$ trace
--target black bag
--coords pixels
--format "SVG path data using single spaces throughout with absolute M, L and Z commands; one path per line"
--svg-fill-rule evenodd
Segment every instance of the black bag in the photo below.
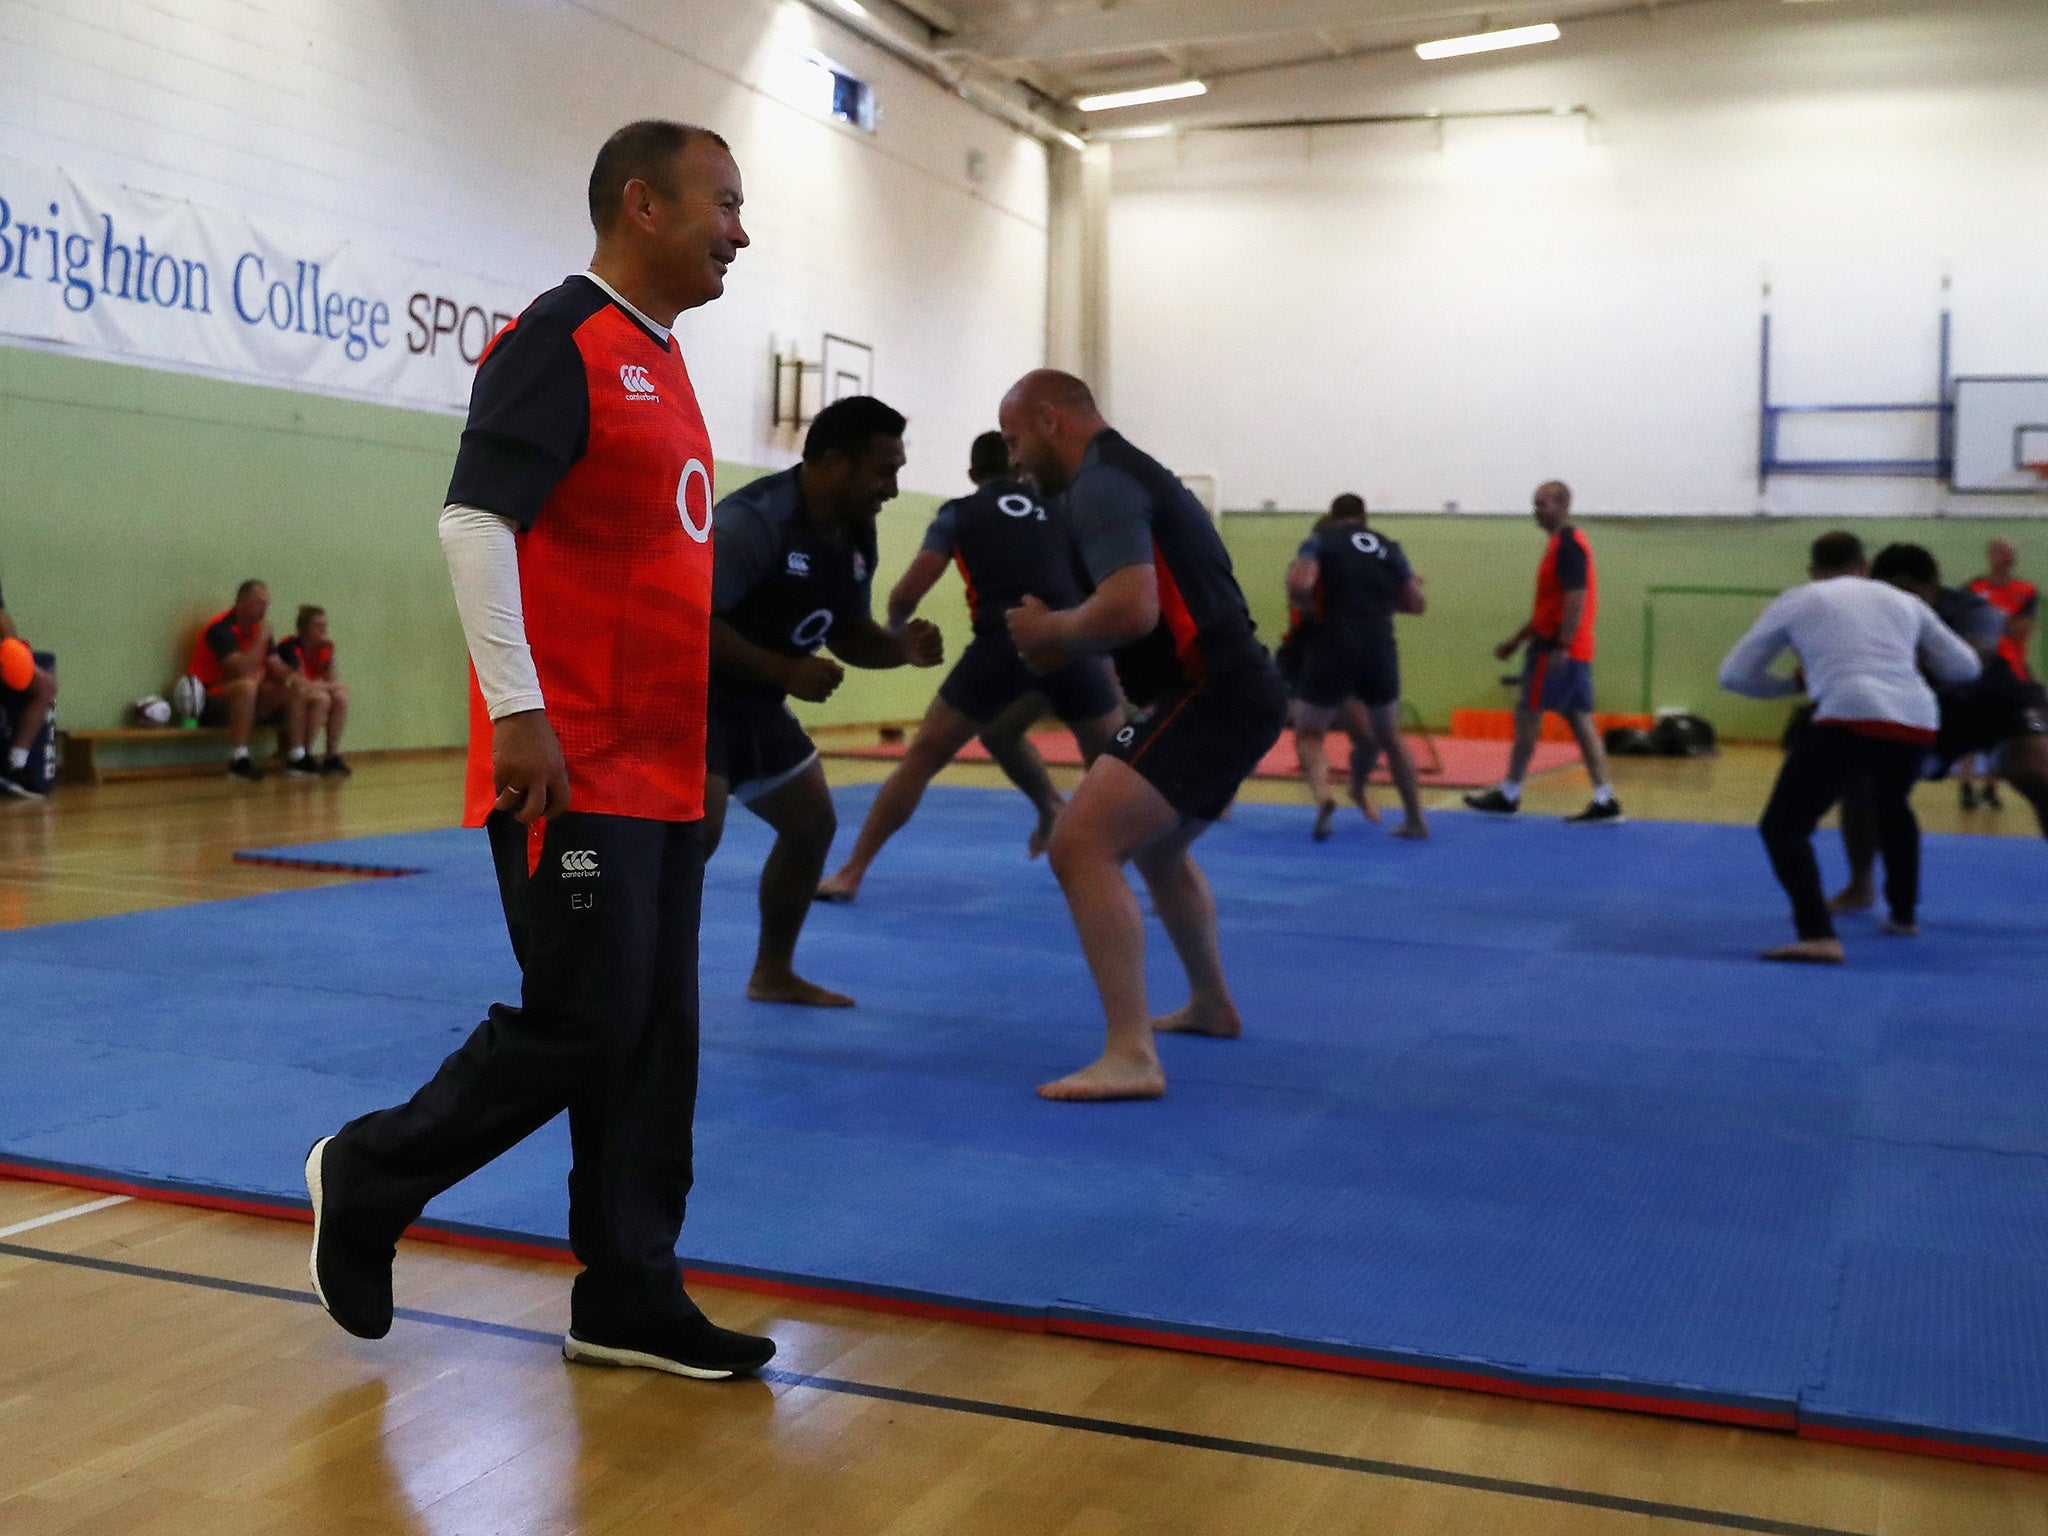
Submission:
M 1659 749 L 1654 743 L 1650 732 L 1637 727 L 1617 726 L 1604 732 L 1603 741 L 1606 752 L 1611 756 L 1649 756 L 1658 755 Z
M 1652 750 L 1658 755 L 1670 757 L 1696 757 L 1713 755 L 1716 749 L 1714 729 L 1708 721 L 1692 714 L 1678 713 L 1660 716 L 1649 734 Z

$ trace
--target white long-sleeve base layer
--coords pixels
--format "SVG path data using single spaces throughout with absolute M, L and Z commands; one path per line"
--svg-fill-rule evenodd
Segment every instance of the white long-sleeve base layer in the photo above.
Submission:
M 456 503 L 444 507 L 437 529 L 450 572 L 462 627 L 489 716 L 492 720 L 545 707 L 526 632 L 514 525 L 501 515 Z
M 1851 575 L 1818 580 L 1779 595 L 1721 664 L 1720 686 L 1744 696 L 1766 699 L 1799 693 L 1798 683 L 1769 671 L 1772 662 L 1788 648 L 1797 655 L 1817 720 L 1849 725 L 1900 727 L 1932 737 L 1939 726 L 1939 704 L 1921 668 L 1943 684 L 1960 684 L 1978 677 L 1982 667 L 1977 653 L 1944 625 L 1924 601 L 1886 583 Z

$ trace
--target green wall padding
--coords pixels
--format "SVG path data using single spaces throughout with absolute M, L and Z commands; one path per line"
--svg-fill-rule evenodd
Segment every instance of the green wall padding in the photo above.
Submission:
M 119 724 L 130 700 L 162 690 L 180 669 L 198 623 L 227 604 L 238 581 L 256 575 L 270 583 L 280 631 L 303 600 L 327 606 L 355 701 L 349 744 L 362 750 L 458 744 L 466 717 L 462 640 L 433 528 L 461 426 L 456 418 L 0 346 L 0 584 L 23 635 L 60 656 L 62 720 L 79 727 Z M 1430 612 L 1399 621 L 1406 695 L 1434 725 L 1459 706 L 1500 707 L 1509 697 L 1489 648 L 1524 620 L 1543 536 L 1528 517 L 1414 515 L 1374 518 L 1374 525 L 1401 541 L 1426 581 Z M 1644 704 L 1644 605 L 1650 587 L 1780 588 L 1802 579 L 1808 543 L 1831 519 L 1686 518 L 1585 520 L 1601 574 L 1600 654 L 1594 674 L 1601 709 L 1631 712 Z M 1732 699 L 1713 683 L 1719 658 L 1762 605 L 1759 597 L 1682 594 L 1657 597 L 1651 704 L 1692 708 L 1734 739 L 1774 735 L 1785 708 Z M 1927 544 L 1953 580 L 1979 571 L 1985 538 L 2002 533 L 2021 547 L 2021 573 L 2048 586 L 2048 519 L 1839 519 L 1875 546 L 1895 538 Z M 1227 514 L 1222 528 L 1264 637 L 1275 643 L 1284 625 L 1283 571 L 1313 518 L 1310 513 Z M 812 724 L 914 719 L 924 714 L 940 672 L 852 672 L 833 700 L 798 710 Z M 913 555 L 938 496 L 906 492 L 882 513 L 876 607 Z M 924 603 L 955 656 L 969 635 L 962 585 L 950 572 Z M 716 479 L 721 495 L 763 471 L 721 462 Z
M 1644 613 L 1650 587 L 1781 589 L 1804 580 L 1808 547 L 1816 535 L 1838 525 L 1859 533 L 1872 551 L 1893 541 L 1922 543 L 1937 556 L 1946 581 L 1963 581 L 1981 571 L 1985 540 L 2001 534 L 2019 546 L 2021 575 L 2048 587 L 2048 520 L 2025 518 L 1598 518 L 1580 520 L 1598 567 L 1600 594 L 1595 700 L 1602 711 L 1632 712 L 1644 707 Z M 1512 701 L 1499 679 L 1513 669 L 1495 661 L 1490 648 L 1526 621 L 1545 536 L 1530 517 L 1464 515 L 1374 516 L 1372 526 L 1399 541 L 1425 582 L 1428 613 L 1398 620 L 1404 693 L 1431 725 L 1446 725 L 1454 707 L 1500 708 Z M 1706 717 L 1729 739 L 1772 739 L 1781 728 L 1788 706 L 1743 700 L 1718 689 L 1718 663 L 1765 605 L 1765 597 L 1689 594 L 1658 595 L 1650 707 L 1679 706 Z M 1284 570 L 1315 519 L 1312 513 L 1234 513 L 1223 518 L 1224 535 L 1263 637 L 1275 645 L 1285 626 Z

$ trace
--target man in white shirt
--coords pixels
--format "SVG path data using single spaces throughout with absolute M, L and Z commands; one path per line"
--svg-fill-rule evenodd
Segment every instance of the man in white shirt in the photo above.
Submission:
M 1770 960 L 1839 964 L 1844 960 L 1812 847 L 1813 830 L 1853 781 L 1867 780 L 1886 869 L 1887 933 L 1916 934 L 1920 834 L 1908 797 L 1939 730 L 1939 707 L 1924 672 L 1945 685 L 1970 681 L 1982 670 L 1977 653 L 1944 626 L 1925 602 L 1885 583 L 1870 581 L 1862 544 L 1850 533 L 1832 531 L 1813 542 L 1808 583 L 1778 597 L 1722 663 L 1719 683 L 1728 690 L 1754 698 L 1788 697 L 1803 690 L 1815 701 L 1812 727 L 1794 736 L 1759 826 L 1775 872 L 1792 903 L 1797 941 L 1762 952 Z M 1768 668 L 1788 648 L 1797 656 L 1800 675 L 1782 676 Z

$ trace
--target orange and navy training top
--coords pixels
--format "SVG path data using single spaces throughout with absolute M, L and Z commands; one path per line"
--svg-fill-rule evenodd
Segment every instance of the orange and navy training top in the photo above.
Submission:
M 1001 476 L 984 482 L 972 495 L 946 502 L 936 512 L 920 548 L 956 562 L 965 584 L 974 634 L 1002 636 L 1007 634 L 1005 613 L 1035 595 L 1050 609 L 1068 609 L 1081 601 L 1075 570 L 1075 548 L 1063 505 L 1045 503 L 1023 482 Z
M 1530 625 L 1537 638 L 1549 644 L 1564 644 L 1570 659 L 1591 662 L 1595 654 L 1595 625 L 1598 603 L 1597 569 L 1589 546 L 1577 526 L 1567 523 L 1551 536 L 1537 573 L 1536 594 Z M 1585 597 L 1576 632 L 1568 637 L 1560 635 L 1567 593 L 1583 590 Z
M 1969 590 L 1985 598 L 2004 614 L 2008 622 L 2007 632 L 1999 646 L 1999 655 L 2009 663 L 2018 678 L 2028 680 L 2031 676 L 2026 642 L 2010 633 L 2010 620 L 2036 617 L 2039 603 L 2038 591 L 2034 584 L 2014 578 L 1998 583 L 1980 575 L 1969 583 Z
M 1171 471 L 1109 428 L 1092 438 L 1065 497 L 1082 568 L 1091 586 L 1097 586 L 1116 570 L 1140 563 L 1155 566 L 1160 618 L 1151 632 L 1114 653 L 1115 666 L 1126 696 L 1141 708 L 1165 694 L 1210 677 L 1272 665 L 1259 641 L 1227 552 L 1207 511 Z
M 277 643 L 276 653 L 281 663 L 312 681 L 325 681 L 332 675 L 336 646 L 329 640 L 310 647 L 305 645 L 296 633 Z
M 264 630 L 262 623 L 246 625 L 237 622 L 231 607 L 209 620 L 196 641 L 188 661 L 187 672 L 197 677 L 210 692 L 227 681 L 224 663 L 231 656 L 256 650 Z
M 480 363 L 447 501 L 500 514 L 515 525 L 525 627 L 548 718 L 564 753 L 574 811 L 684 822 L 702 818 L 712 556 L 712 446 L 677 344 L 650 331 L 587 277 L 575 276 L 543 295 L 492 341 Z M 482 825 L 493 804 L 490 721 L 473 671 L 465 825 Z

